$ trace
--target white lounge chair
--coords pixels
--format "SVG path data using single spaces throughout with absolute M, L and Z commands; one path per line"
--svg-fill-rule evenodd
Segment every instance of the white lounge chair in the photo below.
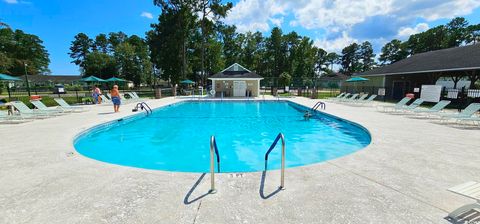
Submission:
M 476 203 L 465 205 L 459 208 L 452 212 L 447 215 L 451 218 L 456 219 L 461 215 L 474 209 L 479 209 L 480 212 L 480 183 L 474 182 L 475 181 L 471 181 L 448 189 L 448 191 L 476 200 Z
M 87 109 L 83 107 L 77 106 L 72 106 L 67 103 L 64 99 L 60 98 L 54 98 L 55 102 L 64 110 L 74 112 L 82 112 L 87 111 Z
M 100 97 L 102 100 L 102 104 L 112 104 L 112 101 L 109 99 L 104 95 L 100 95 Z
M 54 116 L 56 116 L 51 113 L 39 110 L 35 110 L 31 109 L 21 101 L 14 101 L 10 102 L 20 113 L 23 116 L 30 116 L 30 117 L 42 119 L 43 118 L 48 118 Z
M 356 99 L 359 95 L 360 94 L 354 94 L 349 97 L 346 97 L 339 100 L 337 101 L 340 102 L 351 102 Z
M 5 111 L 1 111 L 0 109 L 0 124 L 15 124 L 22 123 L 30 121 L 27 117 L 22 116 L 18 114 L 10 115 Z
M 360 102 L 365 101 L 365 100 L 368 96 L 368 94 L 363 94 L 357 99 L 353 99 L 344 101 L 344 103 L 349 104 L 355 104 Z
M 445 113 L 439 113 L 435 114 L 438 115 L 440 117 L 441 121 L 446 121 L 453 120 L 458 121 L 472 119 L 474 118 L 474 114 L 478 111 L 480 110 L 480 103 L 472 103 L 459 113 L 453 113 L 449 114 Z
M 64 114 L 62 113 L 69 112 L 57 107 L 48 107 L 39 100 L 32 100 L 30 101 L 38 110 L 43 111 L 50 114 L 58 116 Z
M 383 112 L 394 111 L 403 109 L 406 105 L 406 104 L 412 99 L 408 97 L 404 97 L 404 98 L 394 105 L 392 106 L 378 106 L 377 109 L 378 110 L 380 111 L 380 108 L 383 108 Z

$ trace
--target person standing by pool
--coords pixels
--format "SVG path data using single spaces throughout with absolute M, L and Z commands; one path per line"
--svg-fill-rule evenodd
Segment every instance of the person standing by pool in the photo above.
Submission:
M 114 85 L 113 88 L 110 93 L 111 94 L 112 102 L 114 106 L 114 112 L 119 112 L 119 108 L 121 103 L 120 94 L 117 85 Z
M 99 104 L 101 104 L 102 101 L 100 95 L 101 97 L 102 93 L 100 89 L 100 87 L 99 89 L 96 85 L 94 90 L 96 94 L 97 98 L 96 102 Z
M 101 92 L 101 91 L 98 87 L 94 85 L 92 91 L 92 97 L 94 101 L 94 104 L 100 104 L 101 102 L 100 98 Z

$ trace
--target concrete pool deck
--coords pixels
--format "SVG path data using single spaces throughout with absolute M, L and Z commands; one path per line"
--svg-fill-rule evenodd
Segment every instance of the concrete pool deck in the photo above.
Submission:
M 73 146 L 73 139 L 80 132 L 95 125 L 130 115 L 133 104 L 123 106 L 120 113 L 113 115 L 111 106 L 92 106 L 89 112 L 68 115 L 16 125 L 0 125 L 2 140 L 0 147 L 0 223 L 451 223 L 445 218 L 450 211 L 474 201 L 447 191 L 450 187 L 469 181 L 480 181 L 480 129 L 463 129 L 434 123 L 430 120 L 412 119 L 403 116 L 380 113 L 369 107 L 354 107 L 327 102 L 326 112 L 361 124 L 372 133 L 372 142 L 367 148 L 350 155 L 325 162 L 286 170 L 286 190 L 276 192 L 280 179 L 279 171 L 247 173 L 229 173 L 216 175 L 217 194 L 207 194 L 210 186 L 210 174 L 156 171 L 120 166 L 92 160 L 77 153 Z M 177 102 L 183 99 L 165 98 L 147 101 L 154 108 Z M 317 101 L 304 98 L 288 98 L 288 100 L 312 107 Z

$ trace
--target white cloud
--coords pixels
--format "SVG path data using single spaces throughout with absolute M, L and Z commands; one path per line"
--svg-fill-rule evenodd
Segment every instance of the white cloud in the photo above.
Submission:
M 410 36 L 411 35 L 419 33 L 425 31 L 429 29 L 429 25 L 426 23 L 420 23 L 413 27 L 414 28 L 408 27 L 404 27 L 400 28 L 399 33 L 398 31 L 398 36 L 401 38 L 405 38 Z
M 240 0 L 233 8 L 225 20 L 229 24 L 233 24 L 241 27 L 240 32 L 251 31 L 266 31 L 273 25 L 278 24 L 278 16 L 284 16 L 288 14 L 293 14 L 295 19 L 288 22 L 293 26 L 300 26 L 307 29 L 323 29 L 329 32 L 335 32 L 348 31 L 353 26 L 363 22 L 370 18 L 377 16 L 388 16 L 404 23 L 411 23 L 420 18 L 430 21 L 445 18 L 467 15 L 480 6 L 480 0 L 419 0 L 415 1 L 395 0 L 385 0 L 381 1 L 375 0 L 302 0 L 295 1 L 280 0 Z
M 153 17 L 152 13 L 148 12 L 142 12 L 140 16 L 143 17 L 150 19 L 153 19 Z
M 274 0 L 240 0 L 233 8 L 224 21 L 228 24 L 232 24 L 236 25 L 239 32 L 256 31 L 260 31 L 264 32 L 269 30 L 271 28 L 270 24 L 276 25 L 280 25 L 283 21 L 282 15 L 285 15 L 288 7 L 288 2 L 285 0 L 276 1 Z
M 351 43 L 358 42 L 358 40 L 351 37 L 346 33 L 348 32 L 342 32 L 341 36 L 337 38 L 329 40 L 325 38 L 321 39 L 317 38 L 314 42 L 315 46 L 319 47 L 329 52 L 339 52 L 345 47 L 351 44 Z
M 16 0 L 5 0 L 3 1 L 9 4 L 16 4 L 20 3 Z

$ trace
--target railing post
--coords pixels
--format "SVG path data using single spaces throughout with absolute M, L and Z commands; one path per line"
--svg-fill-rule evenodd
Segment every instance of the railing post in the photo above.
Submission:
M 210 164 L 211 182 L 211 187 L 209 191 L 210 194 L 214 194 L 216 193 L 215 184 L 215 179 L 214 161 L 214 157 L 215 137 L 213 136 L 211 136 L 210 143 Z
M 281 135 L 282 145 L 282 149 L 281 172 L 281 184 L 279 188 L 282 190 L 286 189 L 285 188 L 284 182 L 285 166 L 285 142 L 283 134 L 279 134 Z

